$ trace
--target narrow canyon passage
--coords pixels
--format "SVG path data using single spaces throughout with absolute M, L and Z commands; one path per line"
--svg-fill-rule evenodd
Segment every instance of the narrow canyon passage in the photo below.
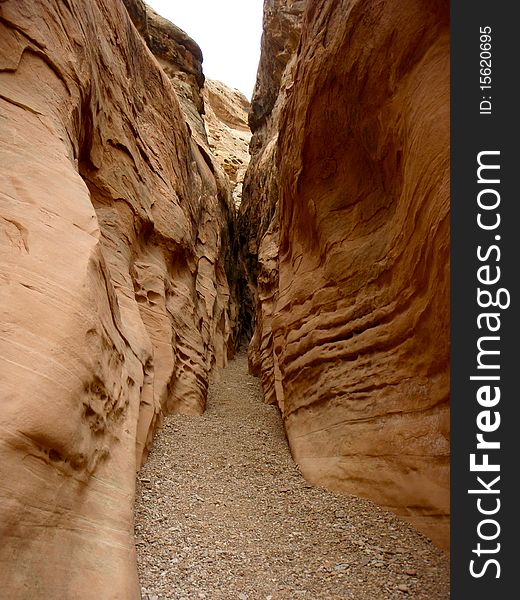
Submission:
M 226 10 L 214 1 L 219 18 L 212 19 L 199 3 L 169 2 L 173 23 L 140 0 L 0 1 L 0 573 L 0 600 L 116 600 L 439 599 L 449 597 L 448 555 L 450 515 L 449 240 L 449 4 L 391 0 L 257 0 L 264 8 L 256 83 L 251 98 L 208 75 L 202 46 L 176 23 L 178 7 L 187 5 L 223 46 L 230 42 L 229 63 L 235 70 L 245 48 L 222 29 Z M 227 361 L 247 339 L 250 372 L 245 354 Z
M 408 597 L 427 600 L 449 597 L 448 558 L 407 524 L 368 501 L 312 487 L 302 478 L 290 455 L 277 408 L 263 403 L 258 379 L 248 374 L 246 355 L 240 353 L 221 373 L 220 381 L 210 386 L 207 411 L 200 417 L 174 415 L 167 418 L 163 429 L 158 432 L 148 461 L 139 473 L 136 507 L 136 541 L 142 596 L 145 600 L 170 599 L 320 599 L 385 600 Z

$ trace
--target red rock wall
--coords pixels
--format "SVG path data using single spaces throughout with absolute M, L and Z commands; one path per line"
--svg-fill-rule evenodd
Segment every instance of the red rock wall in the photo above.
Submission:
M 153 432 L 166 411 L 202 412 L 209 380 L 232 350 L 230 297 L 225 258 L 233 225 L 231 194 L 204 148 L 191 135 L 173 87 L 133 25 L 122 2 L 109 0 L 76 1 L 8 0 L 0 4 L 0 377 L 2 384 L 0 416 L 0 595 L 7 598 L 138 598 L 132 515 L 135 472 L 148 450 Z
M 319 0 L 307 3 L 292 77 L 280 114 L 274 159 L 277 169 L 276 213 L 258 247 L 257 326 L 250 351 L 253 368 L 262 371 L 265 395 L 280 404 L 293 456 L 307 478 L 317 484 L 365 496 L 409 519 L 442 546 L 448 545 L 449 502 L 449 3 L 442 1 L 402 0 Z M 260 168 L 254 157 L 249 172 Z M 250 239 L 254 240 L 258 229 L 251 229 Z
M 249 115 L 249 124 L 253 133 L 250 145 L 251 161 L 244 179 L 242 202 L 238 214 L 239 253 L 241 266 L 238 283 L 241 293 L 239 326 L 242 337 L 249 340 L 253 332 L 253 320 L 256 324 L 249 354 L 252 371 L 262 379 L 266 401 L 274 403 L 273 372 L 273 355 L 270 347 L 272 311 L 276 294 L 278 277 L 276 260 L 278 239 L 278 219 L 274 217 L 278 199 L 278 160 L 276 156 L 280 116 L 292 79 L 295 52 L 299 41 L 302 16 L 305 2 L 301 0 L 267 0 L 264 4 L 263 28 L 260 63 Z
M 239 207 L 242 199 L 242 190 L 245 173 L 249 162 L 249 145 L 251 137 L 251 132 L 248 125 L 248 113 L 250 109 L 250 103 L 242 93 L 235 89 L 231 89 L 219 81 L 206 79 L 203 90 L 204 104 L 204 120 L 208 137 L 210 150 L 222 171 L 226 173 L 232 186 L 233 200 L 235 207 Z

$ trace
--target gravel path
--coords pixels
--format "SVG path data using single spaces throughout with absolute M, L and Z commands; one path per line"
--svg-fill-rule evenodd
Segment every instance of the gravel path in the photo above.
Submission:
M 308 485 L 292 461 L 277 408 L 262 403 L 259 381 L 247 373 L 247 358 L 240 354 L 221 374 L 221 382 L 211 385 L 207 411 L 202 417 L 170 416 L 158 434 L 148 461 L 138 475 L 136 511 L 136 542 L 139 572 L 144 599 L 275 600 L 287 599 L 368 600 L 412 599 L 433 600 L 449 598 L 449 570 L 447 557 L 408 525 L 368 501 L 333 493 Z

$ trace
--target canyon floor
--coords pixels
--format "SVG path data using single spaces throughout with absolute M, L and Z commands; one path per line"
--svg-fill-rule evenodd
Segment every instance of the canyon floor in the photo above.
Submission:
M 368 501 L 310 486 L 303 478 L 292 460 L 277 408 L 263 403 L 259 381 L 247 373 L 247 356 L 240 354 L 221 373 L 219 382 L 211 385 L 206 413 L 200 417 L 175 415 L 166 419 L 163 429 L 158 432 L 148 461 L 138 475 L 135 530 L 139 572 L 143 600 L 235 599 L 239 600 L 324 599 L 381 600 L 408 598 L 430 600 L 449 598 L 449 564 L 447 556 L 407 524 Z

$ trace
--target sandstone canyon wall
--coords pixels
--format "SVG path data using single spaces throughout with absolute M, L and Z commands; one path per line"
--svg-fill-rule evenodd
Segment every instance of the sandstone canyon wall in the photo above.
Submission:
M 166 411 L 202 412 L 205 405 L 208 381 L 233 351 L 234 305 L 227 276 L 234 268 L 230 253 L 234 228 L 232 185 L 209 152 L 203 113 L 201 55 L 196 44 L 177 28 L 149 12 L 139 0 L 52 1 L 7 0 L 0 3 L 0 259 L 1 382 L 3 395 L 0 410 L 0 590 L 5 598 L 140 598 L 135 562 L 132 512 L 136 470 L 146 455 L 155 429 Z
M 249 102 L 242 93 L 237 90 L 232 90 L 220 81 L 206 79 L 203 92 L 205 111 L 204 119 L 208 136 L 209 147 L 219 166 L 227 175 L 232 186 L 234 204 L 237 209 L 241 205 L 243 183 L 246 171 L 250 161 L 249 148 L 251 133 L 248 123 L 248 115 L 250 108 Z
M 277 0 L 266 0 L 262 54 L 250 121 L 253 130 L 252 159 L 246 178 L 239 220 L 242 260 L 246 266 L 243 317 L 247 322 L 256 305 L 256 327 L 249 351 L 251 370 L 261 375 L 266 401 L 280 405 L 293 457 L 310 482 L 368 497 L 408 519 L 442 546 L 448 546 L 449 511 L 449 2 L 413 0 L 318 0 L 306 3 Z
M 269 345 L 271 326 L 278 280 L 278 272 L 276 260 L 278 241 L 278 219 L 273 217 L 277 207 L 279 179 L 277 149 L 280 113 L 292 82 L 292 70 L 294 66 L 294 54 L 300 38 L 301 20 L 305 3 L 303 0 L 270 0 L 264 3 L 263 30 L 260 61 L 249 116 L 249 124 L 253 134 L 250 144 L 251 161 L 245 175 L 242 202 L 238 215 L 238 231 L 241 267 L 239 274 L 239 284 L 241 299 L 239 310 L 240 334 L 248 340 L 253 332 L 253 322 L 256 318 L 255 334 L 250 345 L 251 371 L 262 378 L 266 401 L 273 402 L 274 380 L 274 356 Z M 255 314 L 258 298 L 260 303 Z

